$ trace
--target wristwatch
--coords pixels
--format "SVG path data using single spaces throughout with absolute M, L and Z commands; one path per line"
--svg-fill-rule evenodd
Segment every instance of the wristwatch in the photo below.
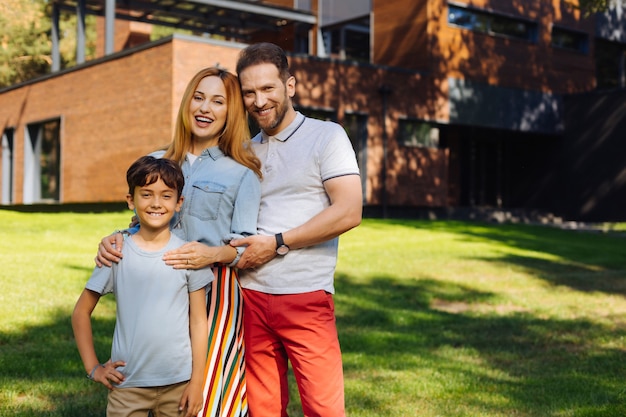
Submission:
M 289 251 L 290 249 L 284 242 L 283 238 L 282 233 L 279 233 L 275 235 L 277 247 L 276 245 L 276 252 L 277 254 L 282 256 L 286 255 Z

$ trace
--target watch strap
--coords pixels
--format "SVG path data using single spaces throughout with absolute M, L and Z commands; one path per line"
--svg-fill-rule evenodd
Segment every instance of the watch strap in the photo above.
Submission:
M 275 235 L 276 243 L 276 249 L 277 249 L 281 246 L 286 245 L 284 244 L 284 240 L 282 234 L 283 233 L 279 233 Z

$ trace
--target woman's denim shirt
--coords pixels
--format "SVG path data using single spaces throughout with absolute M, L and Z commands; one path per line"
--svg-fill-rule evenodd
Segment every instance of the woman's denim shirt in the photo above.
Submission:
M 221 246 L 228 243 L 231 239 L 257 234 L 257 220 L 260 202 L 260 180 L 254 172 L 226 155 L 216 146 L 205 149 L 192 165 L 187 157 L 181 166 L 185 177 L 185 183 L 182 194 L 184 198 L 181 211 L 174 216 L 171 224 L 173 232 L 186 241 L 196 241 L 212 246 Z M 244 248 L 240 247 L 236 258 L 230 265 L 235 266 Z M 161 158 L 165 152 L 159 151 L 150 155 Z

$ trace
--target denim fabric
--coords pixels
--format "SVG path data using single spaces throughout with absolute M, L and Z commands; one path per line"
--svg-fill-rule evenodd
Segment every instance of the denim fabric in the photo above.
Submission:
M 220 246 L 235 238 L 256 234 L 256 227 L 260 201 L 260 181 L 253 171 L 224 155 L 222 151 L 216 146 L 204 150 L 191 165 L 187 158 L 181 166 L 186 179 L 183 194 L 184 199 L 181 210 L 172 220 L 172 229 L 175 234 L 188 241 L 198 241 L 211 246 Z M 151 155 L 160 157 L 165 153 L 161 151 Z

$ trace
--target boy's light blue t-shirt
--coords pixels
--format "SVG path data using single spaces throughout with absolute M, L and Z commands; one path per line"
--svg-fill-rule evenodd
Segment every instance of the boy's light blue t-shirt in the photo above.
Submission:
M 196 270 L 177 270 L 165 264 L 162 258 L 164 253 L 182 246 L 186 242 L 172 234 L 169 243 L 158 252 L 146 251 L 138 247 L 131 238 L 126 239 L 122 251 L 124 260 L 110 267 L 95 268 L 85 288 L 100 294 L 113 293 L 116 299 L 117 309 L 116 322 L 110 359 L 125 361 L 127 365 L 118 369 L 127 379 L 118 387 L 149 387 L 167 385 L 190 380 L 192 365 L 191 345 L 189 331 L 189 293 L 206 287 L 214 278 L 211 268 Z

